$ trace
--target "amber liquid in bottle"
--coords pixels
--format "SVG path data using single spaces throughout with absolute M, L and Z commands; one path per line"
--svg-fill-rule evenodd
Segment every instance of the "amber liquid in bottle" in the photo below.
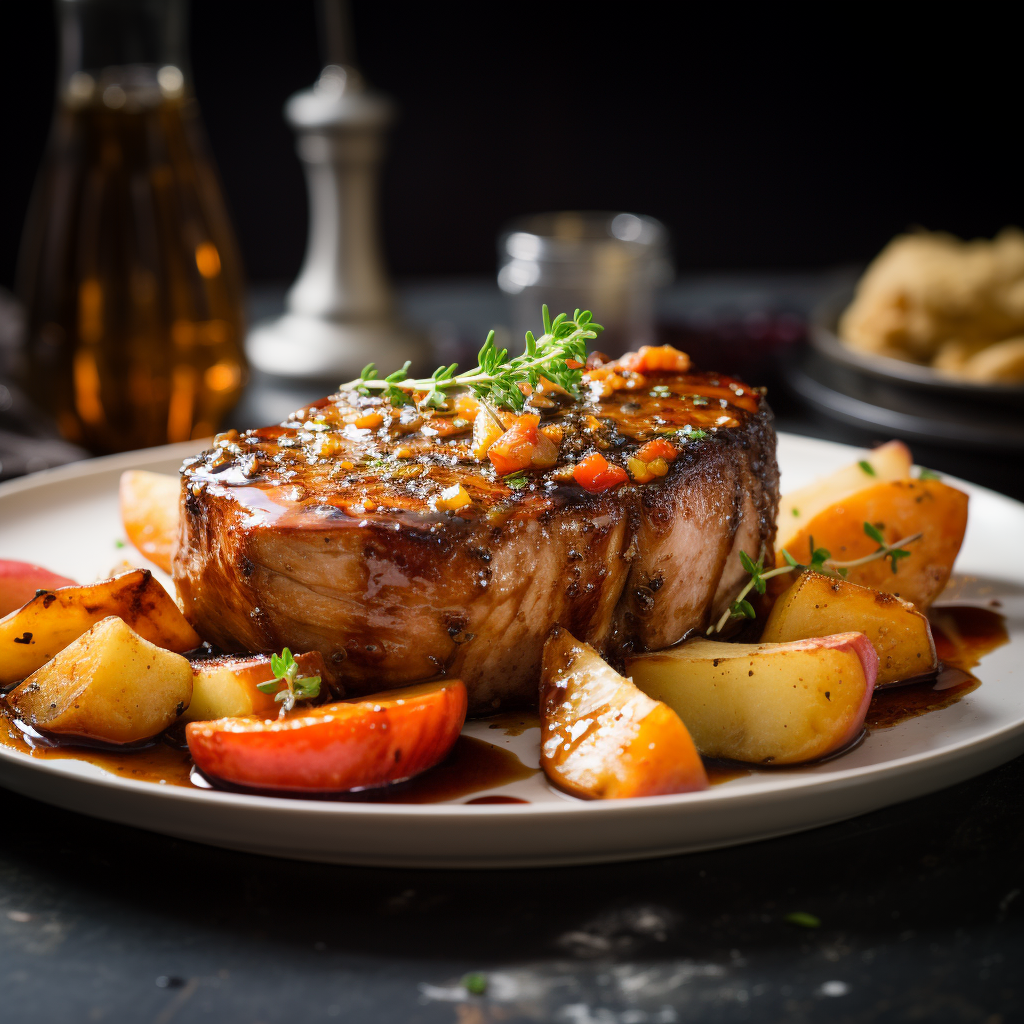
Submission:
M 59 104 L 47 156 L 39 176 L 23 244 L 19 284 L 30 317 L 21 371 L 26 389 L 41 407 L 53 414 L 63 435 L 95 452 L 112 452 L 208 436 L 235 402 L 245 380 L 242 272 L 214 170 L 206 155 L 195 105 L 177 67 L 126 67 L 95 77 L 74 75 Z

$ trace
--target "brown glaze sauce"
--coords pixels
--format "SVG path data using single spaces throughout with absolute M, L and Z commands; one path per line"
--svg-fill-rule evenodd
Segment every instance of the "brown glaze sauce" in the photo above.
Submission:
M 969 670 L 977 666 L 984 655 L 1009 641 L 1003 616 L 987 608 L 972 606 L 940 606 L 928 612 L 938 656 L 943 667 L 937 675 L 919 682 L 887 687 L 875 692 L 866 721 L 868 730 L 888 728 L 915 717 L 950 706 L 982 684 Z
M 529 778 L 540 770 L 528 767 L 511 751 L 475 738 L 460 736 L 447 760 L 410 781 L 354 794 L 285 794 L 302 798 L 389 803 L 421 804 L 446 801 Z M 27 738 L 11 719 L 5 707 L 0 714 L 0 745 L 35 758 L 48 760 L 73 759 L 96 765 L 119 777 L 152 783 L 200 788 L 217 788 L 195 771 L 188 751 L 159 740 L 150 746 L 123 750 L 78 745 L 55 740 L 52 745 Z M 516 797 L 482 797 L 477 802 L 529 802 Z M 265 795 L 283 795 L 279 792 L 265 791 Z

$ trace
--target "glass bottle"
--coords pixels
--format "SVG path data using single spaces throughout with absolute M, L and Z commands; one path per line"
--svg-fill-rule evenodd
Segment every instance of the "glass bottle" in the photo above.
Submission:
M 28 215 L 19 260 L 19 290 L 28 312 L 26 343 L 19 365 L 25 388 L 42 409 L 52 412 L 64 436 L 97 452 L 111 452 L 208 436 L 235 402 L 245 381 L 243 283 L 239 257 L 212 162 L 207 153 L 185 52 L 186 0 L 57 0 L 61 54 L 55 121 Z

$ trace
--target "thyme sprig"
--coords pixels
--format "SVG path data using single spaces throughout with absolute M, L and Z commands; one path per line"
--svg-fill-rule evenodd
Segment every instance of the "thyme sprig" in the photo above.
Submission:
M 275 674 L 274 679 L 257 684 L 257 689 L 266 694 L 275 693 L 275 701 L 282 703 L 281 715 L 292 710 L 297 700 L 314 698 L 320 694 L 321 676 L 303 676 L 299 674 L 299 666 L 289 648 L 284 647 L 279 657 L 276 653 L 271 655 L 271 669 Z
M 919 532 L 890 544 L 886 543 L 880 530 L 869 522 L 864 522 L 863 527 L 865 534 L 879 545 L 877 550 L 858 559 L 841 562 L 833 560 L 828 549 L 815 547 L 813 536 L 808 538 L 811 557 L 809 563 L 800 563 L 784 548 L 780 551 L 788 565 L 765 571 L 763 550 L 756 562 L 741 550 L 740 559 L 744 570 L 750 575 L 750 579 L 718 621 L 707 629 L 707 635 L 722 631 L 730 620 L 741 618 L 756 619 L 756 611 L 747 597 L 753 589 L 762 596 L 766 591 L 767 580 L 790 572 L 809 570 L 835 578 L 845 579 L 851 569 L 881 558 L 889 559 L 893 573 L 897 573 L 899 560 L 910 555 L 904 546 L 919 540 L 923 534 Z
M 448 392 L 454 388 L 467 388 L 488 407 L 503 407 L 517 413 L 524 408 L 526 399 L 519 385 L 528 384 L 535 387 L 542 376 L 559 386 L 575 398 L 582 379 L 582 366 L 585 362 L 587 341 L 596 338 L 604 327 L 593 322 L 591 312 L 576 310 L 572 317 L 562 312 L 553 321 L 545 304 L 542 308 L 544 334 L 538 339 L 529 330 L 525 336 L 525 347 L 522 355 L 509 359 L 507 349 L 498 349 L 494 342 L 495 332 L 491 330 L 479 353 L 477 366 L 464 373 L 457 373 L 458 363 L 438 367 L 429 378 L 408 379 L 409 361 L 400 369 L 383 378 L 378 377 L 375 364 L 366 365 L 358 379 L 342 385 L 340 390 L 354 390 L 366 396 L 376 390 L 395 407 L 412 404 L 414 392 L 427 392 L 417 405 L 421 408 L 443 408 L 447 406 Z M 569 361 L 581 365 L 570 367 Z

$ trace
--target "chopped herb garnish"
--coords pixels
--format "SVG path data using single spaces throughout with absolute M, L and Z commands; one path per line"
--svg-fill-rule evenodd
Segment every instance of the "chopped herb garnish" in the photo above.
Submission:
M 521 471 L 505 476 L 503 479 L 504 483 L 511 488 L 518 490 L 526 487 L 528 483 L 525 472 Z
M 795 517 L 799 517 L 800 513 L 799 509 L 798 509 L 794 507 L 791 511 L 792 511 L 792 515 Z
M 797 911 L 786 914 L 785 922 L 794 926 L 811 929 L 819 928 L 821 925 L 821 921 L 816 915 L 802 911 Z
M 708 400 L 705 396 L 695 395 L 690 397 L 694 405 L 700 407 L 708 405 Z
M 930 469 L 922 467 L 919 476 L 919 480 L 941 480 L 942 478 L 940 474 Z
M 114 547 L 117 549 L 122 549 L 126 547 L 126 543 L 119 538 L 114 540 Z
M 893 573 L 897 572 L 898 561 L 910 555 L 904 546 L 921 538 L 922 534 L 918 533 L 888 545 L 879 528 L 866 521 L 863 525 L 865 534 L 880 545 L 876 551 L 859 559 L 845 562 L 834 561 L 829 550 L 821 547 L 815 548 L 813 535 L 808 538 L 811 555 L 809 563 L 800 563 L 784 548 L 780 551 L 787 565 L 764 571 L 764 548 L 756 563 L 744 551 L 740 553 L 742 567 L 750 575 L 750 579 L 740 592 L 737 598 L 723 614 L 718 621 L 707 629 L 707 635 L 722 631 L 731 619 L 746 618 L 752 619 L 756 617 L 755 609 L 746 598 L 753 589 L 760 595 L 766 593 L 766 580 L 789 572 L 809 570 L 840 579 L 846 578 L 850 569 L 870 562 L 879 558 L 889 558 Z
M 596 338 L 603 327 L 593 322 L 591 312 L 576 310 L 572 318 L 564 313 L 551 320 L 547 305 L 542 307 L 544 333 L 538 340 L 531 331 L 526 333 L 524 353 L 510 360 L 506 349 L 497 349 L 492 330 L 479 353 L 477 367 L 458 375 L 456 363 L 437 368 L 430 378 L 407 379 L 409 363 L 383 379 L 378 379 L 375 364 L 366 365 L 358 379 L 342 385 L 342 390 L 354 390 L 365 396 L 376 390 L 395 407 L 413 402 L 413 392 L 427 392 L 418 404 L 422 408 L 441 408 L 447 405 L 448 391 L 453 388 L 467 388 L 488 407 L 504 407 L 518 413 L 524 409 L 526 398 L 519 384 L 536 387 L 542 376 L 561 387 L 573 397 L 577 397 L 588 340 Z M 580 365 L 569 366 L 568 360 Z
M 866 460 L 859 460 L 858 465 L 863 472 L 869 476 L 873 477 L 878 476 L 873 466 Z
M 482 995 L 486 992 L 488 983 L 487 976 L 482 972 L 470 972 L 463 977 L 462 982 L 463 987 L 470 995 Z
M 275 678 L 266 682 L 257 684 L 257 689 L 266 694 L 276 693 L 275 701 L 282 703 L 281 714 L 292 710 L 297 700 L 313 698 L 319 696 L 321 681 L 320 676 L 299 676 L 299 667 L 289 648 L 284 647 L 279 657 L 276 653 L 271 655 L 271 669 L 275 674 Z M 284 683 L 284 689 L 279 688 Z

